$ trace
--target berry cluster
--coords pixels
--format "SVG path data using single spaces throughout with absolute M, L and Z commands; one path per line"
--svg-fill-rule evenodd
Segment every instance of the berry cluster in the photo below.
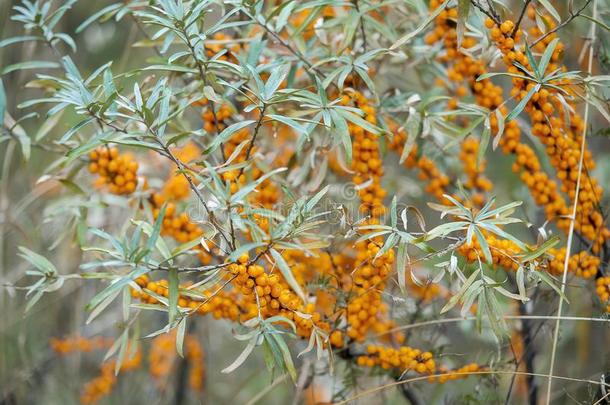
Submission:
M 601 263 L 600 258 L 585 251 L 582 251 L 570 256 L 568 263 L 568 271 L 580 277 L 587 279 L 594 277 L 597 273 Z M 566 253 L 566 248 L 562 248 L 558 249 L 550 249 L 548 253 L 553 259 L 549 261 L 547 271 L 552 274 L 558 275 L 564 273 L 564 264 Z
M 578 114 L 572 111 L 565 111 L 556 89 L 552 87 L 545 87 L 533 95 L 526 108 L 532 123 L 532 132 L 546 147 L 546 152 L 552 165 L 557 172 L 557 176 L 561 183 L 561 191 L 568 195 L 569 199 L 574 201 L 581 157 L 580 153 L 584 123 Z M 589 178 L 587 172 L 596 167 L 589 150 L 585 149 L 582 166 L 588 169 L 582 173 L 585 177 L 580 184 L 581 188 L 578 199 L 578 214 L 575 220 L 575 229 L 584 237 L 593 242 L 592 252 L 598 253 L 606 239 L 610 238 L 610 230 L 604 224 L 603 216 L 596 207 L 602 196 L 602 189 L 593 178 Z M 509 73 L 520 73 L 518 68 L 512 64 L 517 61 L 527 69 L 532 70 L 524 47 L 518 48 L 514 42 L 519 42 L 519 29 L 513 40 L 510 35 L 513 25 L 512 21 L 506 21 L 498 27 L 489 18 L 485 25 L 491 29 L 491 36 L 501 51 Z M 536 84 L 518 77 L 514 77 L 512 95 L 521 101 Z M 553 51 L 546 72 L 567 71 L 566 67 L 559 63 L 562 53 L 563 45 L 559 41 Z M 543 51 L 558 36 L 552 32 L 536 45 L 537 49 Z M 565 231 L 569 229 L 570 220 L 566 218 L 557 218 L 558 227 Z M 534 36 L 541 35 L 540 30 L 536 27 L 529 32 Z M 568 86 L 572 84 L 560 79 L 555 85 Z M 555 25 L 550 18 L 544 17 L 550 29 Z M 564 209 L 562 215 L 567 214 L 569 210 Z M 528 13 L 533 16 L 534 11 Z
M 190 195 L 191 191 L 190 185 L 185 176 L 181 173 L 174 173 L 168 177 L 163 186 L 161 193 L 164 198 L 169 201 L 180 201 L 185 199 Z M 192 142 L 189 142 L 180 148 L 176 148 L 172 150 L 173 155 L 183 163 L 189 163 L 197 159 L 201 156 L 201 151 L 199 147 Z M 177 169 L 174 164 L 172 166 L 173 171 Z
M 185 355 L 190 367 L 188 379 L 190 388 L 195 391 L 202 391 L 204 387 L 205 375 L 205 361 L 203 348 L 195 336 L 187 335 L 184 342 L 185 350 Z
M 409 154 L 403 163 L 408 169 L 415 168 L 419 169 L 418 178 L 423 181 L 427 181 L 425 188 L 425 192 L 432 195 L 438 200 L 442 202 L 447 202 L 443 196 L 448 193 L 447 189 L 450 183 L 449 177 L 443 174 L 434 161 L 424 155 L 418 156 L 418 145 L 414 144 Z M 399 154 L 403 153 L 404 146 L 408 136 L 403 127 L 399 128 L 395 122 L 390 121 L 390 129 L 393 134 L 392 140 L 390 144 L 390 148 Z
M 255 317 L 259 314 L 265 318 L 277 315 L 295 321 L 298 336 L 309 337 L 314 324 L 325 330 L 329 330 L 329 325 L 321 320 L 321 314 L 315 311 L 315 307 L 313 303 L 304 304 L 301 300 L 280 277 L 278 274 L 267 274 L 262 266 L 255 264 L 248 265 L 249 256 L 245 254 L 238 259 L 238 263 L 231 264 L 228 269 L 234 277 L 233 282 L 235 286 L 242 294 L 246 303 L 241 305 L 249 309 L 243 316 L 245 320 Z M 298 313 L 306 314 L 308 316 L 302 316 Z
M 506 123 L 500 145 L 504 153 L 510 153 L 516 156 L 513 171 L 521 173 L 521 178 L 528 188 L 537 204 L 543 206 L 547 219 L 556 221 L 560 229 L 567 230 L 569 223 L 568 217 L 570 210 L 560 190 L 573 199 L 577 174 L 577 162 L 580 157 L 580 146 L 583 121 L 576 113 L 567 117 L 558 112 L 562 110 L 558 99 L 551 90 L 544 88 L 534 94 L 527 108 L 533 123 L 532 132 L 545 143 L 552 164 L 557 170 L 557 177 L 562 182 L 561 189 L 542 169 L 542 165 L 533 149 L 520 141 L 521 131 L 515 119 Z M 509 112 L 503 104 L 502 89 L 487 79 L 478 81 L 478 76 L 487 72 L 483 61 L 474 59 L 465 52 L 458 52 L 453 11 L 445 10 L 435 19 L 436 29 L 427 39 L 429 44 L 443 39 L 445 52 L 439 59 L 448 65 L 448 75 L 451 81 L 467 81 L 477 103 L 492 110 L 498 109 L 504 116 Z M 601 199 L 601 188 L 594 182 L 583 179 L 588 185 L 580 190 L 586 194 L 579 198 L 579 207 L 576 228 L 582 235 L 594 241 L 593 253 L 598 252 L 607 232 L 602 219 L 592 202 Z M 515 43 L 521 42 L 522 34 L 521 29 L 514 32 L 514 23 L 507 21 L 497 26 L 490 20 L 486 20 L 486 26 L 491 29 L 491 36 L 501 50 L 509 73 L 521 73 L 512 63 L 517 62 L 529 68 L 528 61 L 524 51 L 515 49 Z M 490 244 L 494 263 L 515 270 L 519 265 L 510 257 L 519 251 L 518 247 L 507 241 L 502 241 L 492 238 Z M 593 277 L 599 269 L 599 258 L 582 251 L 569 260 L 569 271 L 585 278 Z M 565 248 L 548 252 L 555 258 L 549 261 L 547 271 L 556 274 L 562 274 Z M 519 100 L 531 89 L 533 85 L 515 77 L 511 95 Z M 483 256 L 475 239 L 474 246 L 464 246 L 459 250 L 471 261 Z M 562 47 L 559 43 L 549 63 L 548 72 L 564 67 L 558 65 Z M 538 44 L 536 51 L 542 52 L 556 35 L 550 35 Z M 492 133 L 496 133 L 499 127 L 495 114 L 490 117 Z M 586 168 L 595 167 L 588 150 L 584 157 Z M 461 46 L 467 49 L 474 45 L 466 36 Z M 439 7 L 440 2 L 432 0 L 431 8 Z M 527 14 L 534 19 L 535 12 L 530 8 Z M 535 29 L 530 33 L 535 36 L 542 34 Z M 459 95 L 464 93 L 459 86 L 455 91 Z
M 356 173 L 353 178 L 354 184 L 362 186 L 358 192 L 362 204 L 360 208 L 362 212 L 370 213 L 374 216 L 382 215 L 385 209 L 383 202 L 386 192 L 381 185 L 381 179 L 383 175 L 383 168 L 379 150 L 379 144 L 377 136 L 367 131 L 363 128 L 350 122 L 348 125 L 349 132 L 352 138 L 352 170 Z M 375 113 L 375 109 L 368 100 L 362 93 L 355 91 L 351 91 L 341 97 L 340 105 L 352 105 L 362 110 L 366 121 L 374 125 L 378 122 Z
M 335 16 L 335 9 L 331 6 L 321 6 L 314 8 L 306 8 L 292 15 L 290 19 L 290 24 L 296 28 L 294 29 L 302 30 L 302 36 L 307 41 L 313 38 L 315 34 L 315 26 L 318 19 L 314 17 L 323 18 Z M 287 37 L 292 34 L 288 32 L 282 32 L 282 37 Z M 305 23 L 306 27 L 302 27 Z
M 181 293 L 178 302 L 178 307 L 192 310 L 201 315 L 211 313 L 217 319 L 227 319 L 235 321 L 239 318 L 240 311 L 235 302 L 235 294 L 228 292 L 221 291 L 214 294 L 209 299 L 195 298 Z M 139 299 L 144 302 L 154 304 L 158 303 L 158 299 L 146 291 L 152 292 L 162 297 L 169 297 L 168 281 L 164 279 L 152 282 L 146 274 L 134 280 L 141 289 L 132 288 L 131 293 L 133 297 Z M 182 289 L 187 289 L 189 286 L 181 286 Z
M 203 231 L 196 223 L 192 222 L 186 212 L 178 213 L 175 202 L 168 202 L 165 208 L 161 230 L 161 234 L 170 236 L 180 243 L 185 243 L 194 240 L 203 236 Z M 149 199 L 153 207 L 153 218 L 156 220 L 160 214 L 162 206 L 166 203 L 165 197 L 159 193 L 153 193 Z M 198 257 L 203 264 L 208 264 L 211 260 L 211 256 L 201 244 L 194 247 L 198 252 Z
M 444 287 L 439 284 L 428 282 L 423 285 L 416 284 L 412 277 L 405 277 L 406 282 L 409 294 L 414 297 L 424 302 L 429 302 L 434 299 L 438 297 L 447 298 L 449 297 L 449 291 Z
M 211 133 L 217 132 L 215 130 L 221 131 L 226 128 L 228 120 L 234 115 L 234 111 L 232 107 L 228 104 L 223 104 L 215 110 L 212 110 L 213 106 L 209 106 L 209 108 L 205 108 L 201 113 L 201 117 L 203 121 L 203 128 L 206 132 Z M 218 128 L 215 127 L 218 123 Z
M 163 384 L 174 368 L 177 356 L 176 349 L 176 332 L 159 335 L 151 341 L 151 348 L 149 352 L 149 373 L 162 389 Z M 202 391 L 205 377 L 205 367 L 203 350 L 200 344 L 193 335 L 188 334 L 184 337 L 185 359 L 187 360 L 189 370 L 188 379 L 190 388 L 196 391 Z
M 475 373 L 486 369 L 475 363 L 471 363 L 454 370 L 450 370 L 443 366 L 439 367 L 438 372 L 441 376 L 430 377 L 430 382 L 435 382 L 444 383 L 444 382 L 468 377 L 468 373 Z
M 110 360 L 102 364 L 99 377 L 98 376 L 84 385 L 80 398 L 80 402 L 83 404 L 92 404 L 109 395 L 113 388 L 117 382 L 117 378 L 115 374 L 116 363 L 115 360 Z M 142 355 L 139 347 L 132 356 L 126 356 L 120 367 L 120 371 L 125 372 L 134 370 L 140 366 Z
M 216 56 L 215 59 L 225 61 L 237 62 L 236 56 L 242 49 L 241 45 L 230 36 L 221 32 L 217 32 L 212 37 L 211 41 L 205 41 L 204 47 L 205 47 L 207 56 L 211 58 Z M 225 52 L 221 55 L 215 56 L 222 52 Z
M 390 250 L 386 253 L 374 259 L 381 248 L 373 241 L 367 244 L 363 242 L 358 246 L 356 261 L 360 265 L 354 270 L 352 290 L 354 297 L 347 306 L 348 336 L 352 339 L 360 342 L 364 340 L 368 331 L 372 329 L 381 333 L 384 329 L 383 316 L 387 310 L 379 292 L 384 290 L 386 280 L 390 273 L 394 259 L 394 251 Z
M 361 366 L 372 367 L 378 366 L 386 370 L 391 369 L 396 369 L 401 372 L 412 370 L 420 374 L 433 374 L 437 368 L 431 352 L 422 352 L 418 349 L 414 349 L 407 346 L 401 346 L 399 349 L 377 345 L 367 345 L 367 354 L 357 358 L 357 364 Z
M 459 156 L 464 166 L 464 170 L 467 177 L 464 187 L 476 192 L 469 198 L 475 206 L 481 206 L 486 202 L 485 193 L 491 191 L 493 186 L 490 180 L 483 175 L 486 164 L 484 161 L 478 162 L 478 156 L 480 144 L 476 138 L 472 137 L 468 137 L 462 142 L 460 154 Z
M 518 245 L 511 241 L 499 239 L 491 235 L 487 235 L 486 240 L 491 252 L 493 261 L 493 265 L 516 271 L 521 264 L 517 259 L 523 252 Z M 596 275 L 601 262 L 599 257 L 592 255 L 585 251 L 582 251 L 571 256 L 569 260 L 568 271 L 579 277 L 587 279 Z M 545 270 L 552 274 L 557 275 L 563 273 L 566 250 L 565 248 L 556 249 L 552 248 L 547 253 L 551 257 Z M 463 245 L 459 248 L 459 252 L 471 263 L 479 260 L 487 262 L 481 249 L 480 244 L 476 237 L 473 237 L 472 243 Z
M 493 261 L 493 265 L 499 266 L 503 268 L 515 271 L 519 268 L 519 262 L 514 259 L 514 257 L 521 253 L 521 249 L 513 242 L 509 240 L 502 240 L 497 238 L 492 235 L 487 235 L 485 238 L 490 250 Z M 463 244 L 458 250 L 462 256 L 464 256 L 468 262 L 472 263 L 478 261 L 485 262 L 486 260 L 484 254 L 476 237 L 473 237 L 472 242 Z
M 435 20 L 436 29 L 427 37 L 427 42 L 431 44 L 442 39 L 445 52 L 439 56 L 439 61 L 448 64 L 448 77 L 452 82 L 459 83 L 467 82 L 478 104 L 491 110 L 497 109 L 504 115 L 508 115 L 508 110 L 503 104 L 502 87 L 493 84 L 489 79 L 478 81 L 478 77 L 487 72 L 483 61 L 475 59 L 464 52 L 458 51 L 457 36 L 454 20 L 455 8 L 442 11 Z M 557 190 L 557 186 L 541 168 L 541 164 L 533 149 L 529 146 L 520 142 L 521 131 L 516 120 L 505 123 L 504 133 L 500 141 L 500 145 L 504 153 L 515 154 L 517 158 L 513 166 L 513 171 L 521 173 L 521 178 L 527 186 L 537 204 L 544 206 L 547 218 L 555 221 L 568 213 L 568 206 Z M 510 23 L 497 28 L 494 35 L 508 39 L 502 39 L 502 45 L 514 43 L 513 37 L 509 39 L 501 32 L 510 33 L 511 25 Z M 490 116 L 490 122 L 492 133 L 497 133 L 499 126 L 495 114 Z M 473 38 L 466 37 L 462 44 L 463 48 L 468 49 L 476 44 Z M 458 87 L 454 92 L 458 94 L 464 94 L 462 85 L 458 83 Z M 441 5 L 439 1 L 433 0 L 430 8 L 435 8 Z M 518 30 L 514 38 L 519 39 L 522 34 Z M 520 55 L 517 60 L 523 60 L 525 55 Z M 439 84 L 445 86 L 442 79 Z M 485 24 L 489 25 L 489 19 Z
M 134 192 L 138 183 L 137 174 L 138 164 L 130 154 L 120 154 L 116 147 L 101 146 L 89 153 L 90 162 L 88 168 L 91 173 L 99 175 L 99 177 L 96 181 L 96 186 L 107 186 L 110 192 L 114 194 L 130 194 Z
M 596 281 L 596 292 L 601 302 L 606 305 L 605 310 L 610 313 L 610 276 L 606 276 L 604 277 L 599 277 Z
M 50 341 L 50 345 L 53 351 L 61 355 L 64 355 L 77 352 L 83 353 L 84 352 L 91 352 L 97 350 L 106 349 L 110 347 L 113 343 L 112 339 L 102 337 L 86 338 L 79 336 L 67 337 L 63 339 L 53 338 Z

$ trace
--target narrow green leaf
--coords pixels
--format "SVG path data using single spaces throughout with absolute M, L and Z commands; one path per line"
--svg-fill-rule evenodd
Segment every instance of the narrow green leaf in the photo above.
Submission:
M 156 244 L 157 239 L 158 239 L 160 234 L 161 228 L 165 214 L 166 207 L 166 203 L 164 203 L 160 210 L 157 218 L 155 221 L 152 232 L 149 236 L 146 247 L 148 250 L 152 252 L 153 248 Z
M 44 38 L 36 36 L 16 36 L 18 37 L 13 37 L 5 39 L 1 41 L 0 42 L 0 48 L 6 47 L 6 46 L 22 42 L 31 41 L 42 41 L 45 39 Z
M 178 72 L 185 73 L 198 74 L 198 70 L 193 68 L 183 67 L 185 66 L 171 65 L 150 65 L 138 70 L 143 71 L 157 70 L 164 71 Z
M 535 249 L 529 253 L 520 258 L 522 262 L 528 262 L 537 258 L 542 255 L 560 242 L 559 236 L 554 236 L 546 241 Z
M 142 267 L 137 268 L 127 275 L 119 278 L 91 299 L 91 301 L 87 304 L 86 308 L 88 311 L 92 311 L 95 308 L 109 296 L 113 294 L 118 290 L 120 290 L 134 280 L 142 275 L 147 273 L 149 269 Z
M 291 355 L 288 347 L 285 342 L 282 338 L 280 334 L 276 333 L 270 334 L 276 342 L 280 350 L 282 357 L 283 363 L 286 369 L 294 382 L 296 383 L 297 375 Z
M 179 296 L 179 281 L 178 272 L 176 268 L 170 268 L 168 275 L 168 283 L 169 313 L 169 324 L 173 323 L 178 313 L 178 308 L 177 308 Z
M 5 90 L 2 79 L 0 77 L 0 124 L 4 124 L 4 117 L 7 105 L 6 93 Z
M 47 259 L 43 256 L 28 249 L 22 246 L 19 246 L 19 256 L 23 258 L 29 262 L 35 267 L 45 274 L 52 275 L 57 274 L 57 270 L 55 266 Z
M 183 318 L 182 318 L 178 324 L 176 335 L 176 350 L 180 357 L 184 358 L 184 351 L 183 349 L 186 332 L 187 318 L 185 317 Z M 171 310 L 171 305 L 170 308 Z
M 66 164 L 69 164 L 81 156 L 93 150 L 104 143 L 105 141 L 109 141 L 111 138 L 111 132 L 109 131 L 107 132 L 103 132 L 96 135 L 83 144 L 71 150 L 67 154 L 67 159 Z
M 254 181 L 244 186 L 240 189 L 234 194 L 230 198 L 231 203 L 239 203 L 249 194 L 255 190 L 257 186 L 258 186 L 270 177 L 276 174 L 283 172 L 287 170 L 286 168 L 279 168 L 265 174 Z
M 24 310 L 25 313 L 28 313 L 34 306 L 42 297 L 44 293 L 44 289 L 40 289 L 29 299 Z
M 58 142 L 58 143 L 62 144 L 66 142 L 71 139 L 72 136 L 87 125 L 95 121 L 95 118 L 91 117 L 89 117 L 80 122 L 73 127 L 69 130 L 62 136 Z
M 557 22 L 561 22 L 561 17 L 557 11 L 548 0 L 538 0 L 539 2 L 549 13 Z
M 58 68 L 59 64 L 55 62 L 45 61 L 27 61 L 7 66 L 0 71 L 0 76 L 7 74 L 14 71 L 30 69 L 45 69 Z
M 270 249 L 271 254 L 275 260 L 277 265 L 285 280 L 288 284 L 299 297 L 304 301 L 306 300 L 305 295 L 300 286 L 296 280 L 289 266 L 286 261 L 280 253 L 274 249 Z
M 298 132 L 304 135 L 308 135 L 308 131 L 306 127 L 300 124 L 292 118 L 280 115 L 274 114 L 266 114 L 267 117 L 280 122 L 289 126 L 294 129 Z
M 249 251 L 266 245 L 264 242 L 254 242 L 242 245 L 232 252 L 228 259 L 229 262 L 235 262 L 241 255 L 245 253 L 249 253 Z
M 406 292 L 406 267 L 408 255 L 407 250 L 407 243 L 401 240 L 398 246 L 397 253 L 397 273 L 398 283 L 401 290 L 404 295 Z
M 536 271 L 536 275 L 545 283 L 551 287 L 555 292 L 557 292 L 561 299 L 562 299 L 568 304 L 570 303 L 569 302 L 567 298 L 560 288 L 556 283 L 554 279 L 543 271 Z
M 463 285 L 459 292 L 455 294 L 441 310 L 440 313 L 442 314 L 447 312 L 457 304 L 461 298 L 475 281 L 481 270 L 477 269 L 477 270 L 473 272 Z
M 541 75 L 539 74 L 539 70 L 538 65 L 531 51 L 531 49 L 527 43 L 525 43 L 525 50 L 526 56 L 534 74 L 536 75 L 536 79 L 540 80 L 541 79 Z M 514 63 L 517 64 L 517 62 Z
M 129 329 L 126 329 L 122 334 L 119 339 L 120 343 L 120 347 L 118 355 L 116 360 L 114 374 L 118 375 L 121 367 L 125 358 L 128 346 L 129 340 Z
M 124 6 L 122 3 L 116 3 L 105 7 L 95 13 L 89 17 L 78 26 L 75 31 L 77 34 L 83 31 L 85 28 L 105 15 L 117 10 Z
M 485 119 L 484 128 L 482 133 L 478 151 L 477 154 L 477 168 L 480 168 L 485 156 L 490 139 L 491 135 L 491 130 L 490 126 L 489 119 Z
M 416 140 L 420 135 L 422 131 L 422 123 L 421 114 L 413 109 L 410 113 L 405 124 L 405 129 L 407 136 L 400 158 L 399 163 L 403 163 L 407 159 L 411 152 L 415 144 Z
M 517 105 L 514 110 L 512 110 L 506 118 L 506 122 L 509 122 L 520 114 L 526 106 L 529 101 L 532 97 L 535 92 L 539 90 L 539 85 L 533 86 L 530 90 L 526 95 Z
M 487 264 L 492 265 L 493 265 L 493 258 L 490 249 L 489 245 L 485 237 L 481 231 L 476 225 L 471 225 L 474 227 L 474 231 L 477 237 L 477 239 L 483 251 L 485 258 Z
M 318 203 L 328 191 L 330 187 L 331 186 L 327 185 L 315 195 L 307 202 L 305 206 L 305 210 L 306 212 L 310 212 Z
M 255 334 L 249 341 L 247 345 L 237 358 L 236 358 L 232 364 L 222 370 L 222 373 L 227 374 L 232 372 L 244 363 L 250 355 L 256 345 L 259 335 Z
M 330 112 L 332 119 L 334 125 L 337 131 L 336 131 L 343 146 L 345 151 L 347 164 L 351 164 L 352 158 L 352 144 L 348 126 L 344 118 L 340 116 L 335 110 L 331 109 Z
M 495 114 L 497 122 L 498 130 L 493 139 L 493 143 L 492 146 L 493 150 L 496 150 L 498 146 L 504 132 L 505 126 L 505 118 L 500 109 L 496 109 Z
M 47 118 L 47 119 L 41 126 L 37 132 L 34 136 L 35 142 L 38 142 L 45 138 L 50 132 L 55 127 L 62 117 L 64 110 L 62 111 Z
M 555 38 L 548 44 L 540 60 L 538 68 L 538 73 L 540 77 L 543 77 L 556 47 L 559 42 L 560 38 Z
M 98 305 L 92 310 L 89 316 L 86 321 L 86 324 L 90 324 L 95 318 L 102 313 L 104 309 L 108 307 L 117 297 L 121 292 L 121 290 L 116 290 L 116 291 L 107 297 Z
M 222 131 L 214 138 L 204 153 L 208 154 L 212 152 L 218 148 L 221 144 L 225 142 L 236 132 L 256 122 L 255 120 L 245 120 L 233 124 L 229 126 Z
M 579 15 L 586 19 L 593 22 L 601 27 L 606 30 L 610 32 L 610 26 L 609 26 L 603 22 L 590 16 L 583 14 L 581 14 Z
M 468 19 L 470 10 L 470 6 L 471 4 L 470 0 L 458 0 L 458 5 L 457 9 L 458 13 L 457 22 L 457 41 L 458 48 L 460 48 L 463 40 L 466 27 L 466 23 Z
M 286 78 L 290 69 L 291 65 L 289 63 L 273 69 L 269 78 L 265 84 L 264 89 L 264 97 L 267 101 L 272 97 L 281 84 Z
M 432 13 L 413 31 L 405 35 L 396 41 L 390 48 L 390 50 L 394 50 L 409 42 L 426 28 L 449 4 L 450 0 L 446 0 Z
M 391 224 L 392 228 L 396 228 L 397 226 L 398 217 L 397 210 L 397 196 L 393 196 L 390 209 L 391 219 Z
M 517 286 L 520 296 L 523 297 L 527 298 L 527 294 L 525 286 L 525 272 L 523 266 L 519 266 L 518 271 L 517 269 L 516 280 Z M 523 299 L 522 302 L 526 302 Z

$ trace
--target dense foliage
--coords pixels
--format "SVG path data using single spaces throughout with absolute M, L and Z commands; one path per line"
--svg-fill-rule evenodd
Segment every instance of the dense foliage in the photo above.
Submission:
M 78 3 L 74 0 L 25 0 L 0 6 L 7 27 L 0 41 L 1 209 L 0 259 L 4 288 L 1 302 L 10 316 L 2 322 L 1 403 L 72 401 L 87 403 L 143 403 L 319 402 L 498 403 L 604 403 L 609 400 L 610 227 L 606 223 L 608 166 L 608 5 L 604 1 L 364 0 L 253 1 L 165 0 Z M 58 375 L 74 353 L 81 353 L 86 381 L 83 387 Z M 38 373 L 45 374 L 46 385 L 32 390 Z M 28 352 L 38 342 L 44 357 Z M 240 383 L 251 372 L 256 384 Z M 22 375 L 11 371 L 28 364 Z

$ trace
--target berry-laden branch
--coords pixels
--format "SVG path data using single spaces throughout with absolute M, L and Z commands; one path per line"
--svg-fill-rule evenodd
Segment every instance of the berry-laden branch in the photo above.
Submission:
M 0 117 L 11 130 L 0 137 L 8 145 L 2 180 L 3 195 L 13 192 L 29 205 L 34 198 L 22 198 L 23 180 L 40 178 L 54 185 L 54 194 L 34 191 L 37 209 L 22 209 L 0 228 L 3 242 L 15 226 L 19 258 L 1 257 L 17 292 L 27 291 L 28 307 L 60 288 L 64 280 L 99 280 L 100 291 L 91 294 L 89 319 L 103 332 L 118 320 L 119 340 L 70 338 L 50 342 L 56 353 L 85 353 L 84 363 L 104 349 L 110 353 L 82 392 L 81 401 L 90 404 L 110 394 L 119 382 L 115 370 L 148 374 L 147 396 L 183 403 L 210 397 L 222 402 L 243 394 L 252 402 L 280 397 L 273 389 L 290 378 L 295 385 L 292 401 L 348 402 L 395 386 L 406 400 L 417 405 L 438 394 L 463 403 L 446 384 L 471 375 L 469 397 L 485 398 L 491 385 L 477 383 L 482 376 L 507 382 L 505 404 L 520 400 L 536 403 L 542 381 L 548 379 L 549 400 L 553 379 L 578 383 L 578 394 L 606 384 L 595 375 L 589 379 L 554 375 L 567 364 L 557 333 L 584 323 L 603 327 L 609 321 L 599 313 L 610 312 L 610 277 L 605 272 L 610 235 L 603 206 L 603 189 L 592 173 L 600 171 L 589 148 L 589 103 L 581 117 L 579 103 L 607 83 L 608 77 L 567 71 L 575 55 L 557 35 L 587 4 L 559 23 L 544 13 L 545 3 L 521 0 L 512 20 L 502 20 L 493 0 L 429 1 L 429 11 L 408 2 L 353 2 L 229 2 L 210 8 L 208 2 L 162 1 L 146 5 L 129 1 L 106 6 L 77 28 L 119 21 L 135 24 L 146 38 L 121 53 L 138 56 L 89 70 L 80 52 L 54 61 L 31 61 L 0 68 Z M 0 41 L 0 47 L 46 44 L 56 56 L 59 42 L 81 50 L 84 40 L 57 33 L 71 2 L 58 6 L 42 0 L 16 6 L 12 21 L 23 24 L 27 34 Z M 206 384 L 202 331 L 223 374 L 254 369 L 258 381 L 261 358 L 275 381 L 227 394 L 224 384 Z M 19 78 L 32 76 L 22 107 L 51 108 L 37 131 L 34 110 L 7 121 L 5 95 L 22 89 L 7 76 L 20 69 Z M 592 302 L 590 318 L 564 316 L 563 299 L 552 313 L 541 312 L 547 299 L 567 294 L 576 282 L 587 293 L 575 296 L 579 307 Z M 550 372 L 535 374 L 541 348 L 535 336 L 550 323 L 555 323 Z M 17 146 L 28 152 L 33 143 L 32 155 L 63 150 L 68 156 L 44 166 L 17 161 L 12 155 Z M 84 256 L 74 274 L 64 265 L 63 247 L 76 239 Z M 491 355 L 487 331 L 498 337 L 493 363 L 473 363 Z M 464 5 L 488 19 L 462 19 Z M 457 326 L 468 332 L 469 345 L 454 339 Z M 386 52 L 400 36 L 401 52 Z M 526 219 L 534 210 L 541 214 L 530 227 Z M 23 176 L 7 176 L 14 167 L 25 170 Z M 11 131 L 23 122 L 28 136 Z M 28 99 L 42 87 L 44 98 Z M 133 21 L 121 17 L 134 10 Z
M 578 165 L 578 173 L 574 195 L 572 212 L 570 218 L 570 224 L 566 248 L 566 258 L 564 264 L 564 270 L 561 288 L 562 296 L 565 291 L 569 261 L 569 255 L 571 251 L 572 243 L 581 188 L 581 180 L 583 172 L 583 165 L 585 157 L 586 145 L 586 140 L 588 128 L 589 108 L 589 103 L 586 102 L 583 120 L 584 122 L 582 133 L 580 152 L 580 157 Z M 549 370 L 549 375 L 553 375 L 555 367 L 556 355 L 556 351 L 559 337 L 560 319 L 558 318 L 555 323 Z M 590 30 L 590 37 L 591 45 L 589 49 L 589 54 L 587 70 L 590 73 L 592 69 L 595 38 L 596 34 L 596 24 L 591 21 Z M 547 405 L 551 404 L 552 380 L 550 377 L 548 380 L 546 395 L 546 401 Z M 562 315 L 564 299 L 559 298 L 558 317 Z M 597 18 L 597 1 L 593 0 L 593 18 Z

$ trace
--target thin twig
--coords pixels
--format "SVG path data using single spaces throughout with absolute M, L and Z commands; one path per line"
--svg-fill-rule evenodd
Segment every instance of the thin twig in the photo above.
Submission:
M 457 317 L 431 320 L 405 325 L 388 330 L 373 336 L 375 337 L 379 337 L 396 332 L 420 327 L 438 325 L 448 323 L 453 323 L 465 321 L 474 321 L 478 318 L 473 316 L 471 317 Z M 580 321 L 595 322 L 610 323 L 610 319 L 601 318 L 579 317 L 568 316 L 564 317 L 554 316 L 532 315 L 508 315 L 501 317 L 505 320 L 522 320 L 526 319 L 531 320 L 557 320 L 559 319 L 569 321 Z
M 610 392 L 609 392 L 603 396 L 598 400 L 594 403 L 591 405 L 597 405 L 602 403 L 602 401 L 606 400 L 606 402 L 608 402 L 607 398 L 610 397 Z
M 256 124 L 252 138 L 248 146 L 245 156 L 244 160 L 246 163 L 249 159 L 255 144 L 256 139 L 260 130 L 266 110 L 267 106 L 264 102 L 260 110 L 260 116 Z M 245 170 L 245 166 L 240 169 L 240 170 L 237 176 L 238 180 Z
M 268 27 L 266 23 L 263 23 L 253 17 L 248 13 L 244 10 L 242 10 L 252 21 L 264 29 L 268 35 L 271 35 L 275 41 L 276 41 L 280 44 L 296 57 L 308 68 L 306 71 L 310 77 L 314 78 L 315 77 L 314 73 L 319 76 L 320 81 L 324 81 L 324 76 L 319 69 L 312 64 L 303 54 L 292 46 L 275 32 Z M 337 86 L 333 83 L 330 84 L 335 87 Z
M 500 19 L 499 15 L 493 6 L 492 1 L 493 0 L 486 0 L 486 2 L 488 6 L 489 11 L 499 20 Z
M 580 16 L 583 11 L 588 7 L 592 0 L 587 0 L 583 6 L 579 10 L 575 12 L 571 12 L 569 18 L 558 25 L 534 41 L 530 46 L 531 47 L 535 46 L 536 44 L 545 39 L 545 38 L 561 29 L 567 25 L 573 20 L 579 16 Z M 592 21 L 592 25 L 596 25 L 593 23 Z
M 501 24 L 501 22 L 499 18 L 491 11 L 487 10 L 480 4 L 476 1 L 475 0 L 471 0 L 471 4 L 476 8 L 493 20 L 497 25 Z
M 260 26 L 279 43 L 300 60 L 304 65 L 308 67 L 308 69 L 318 73 L 317 69 L 313 67 L 312 63 L 308 61 L 306 57 L 299 51 L 293 47 L 265 24 L 264 24 L 252 17 L 248 15 L 250 18 Z
M 272 384 L 268 385 L 265 389 L 261 390 L 258 394 L 251 398 L 246 404 L 247 405 L 253 405 L 255 404 L 266 395 L 274 389 L 281 383 L 285 381 L 285 380 L 289 378 L 289 374 L 287 373 L 277 378 Z
M 537 373 L 518 372 L 501 370 L 479 370 L 481 371 L 465 372 L 460 372 L 454 371 L 447 373 L 440 373 L 429 375 L 424 375 L 415 377 L 408 379 L 390 383 L 366 390 L 347 399 L 334 403 L 334 405 L 341 405 L 351 403 L 357 399 L 362 398 L 387 389 L 404 384 L 421 381 L 427 381 L 431 378 L 441 377 L 446 375 L 457 376 L 469 376 L 478 375 L 482 376 L 489 375 L 517 375 L 526 376 L 530 375 L 534 376 L 551 378 L 564 381 L 578 382 L 592 384 L 599 386 L 603 386 L 610 387 L 610 384 L 606 384 L 598 381 L 561 376 Z
M 367 38 L 364 25 L 364 20 L 360 12 L 359 1 L 360 0 L 352 0 L 352 4 L 353 3 L 355 8 L 359 15 L 359 22 L 358 22 L 363 42 L 363 51 L 366 52 L 367 50 Z
M 224 233 L 221 227 L 217 222 L 214 215 L 209 208 L 206 202 L 204 197 L 192 178 L 188 173 L 186 168 L 180 159 L 176 158 L 170 148 L 157 139 L 159 144 L 162 148 L 167 157 L 174 162 L 182 174 L 186 179 L 192 189 L 196 195 L 206 211 L 210 220 L 215 226 L 222 237 L 229 246 L 231 246 L 231 243 L 227 236 Z
M 524 5 L 518 18 L 516 22 L 513 30 L 510 36 L 514 38 L 516 34 L 525 15 L 527 9 L 532 0 L 526 0 Z

